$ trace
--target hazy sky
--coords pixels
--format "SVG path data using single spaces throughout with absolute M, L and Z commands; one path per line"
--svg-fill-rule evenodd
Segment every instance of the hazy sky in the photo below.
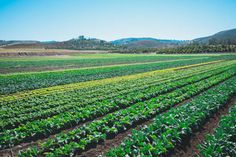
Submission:
M 16 40 L 20 39 L 27 40 L 65 40 L 76 37 L 80 35 L 84 35 L 90 37 L 94 37 L 107 40 L 111 40 L 126 37 L 147 37 L 175 39 L 191 39 L 212 34 L 219 31 L 229 29 L 236 28 L 236 0 L 0 0 L 0 40 Z

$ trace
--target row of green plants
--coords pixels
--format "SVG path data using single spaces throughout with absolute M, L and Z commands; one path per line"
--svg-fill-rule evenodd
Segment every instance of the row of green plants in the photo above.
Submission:
M 155 97 L 163 92 L 169 92 L 175 89 L 180 87 L 185 86 L 192 83 L 195 84 L 194 82 L 199 83 L 206 81 L 208 77 L 210 80 L 218 77 L 221 79 L 223 78 L 219 76 L 225 75 L 222 77 L 229 77 L 235 74 L 235 70 L 229 70 L 224 73 L 212 76 L 202 76 L 200 75 L 193 77 L 174 82 L 167 85 L 164 84 L 162 87 L 153 89 L 154 90 L 148 90 L 146 94 L 140 93 L 139 95 L 137 92 L 135 97 L 135 93 L 119 99 L 110 100 L 95 104 L 87 106 L 84 108 L 79 108 L 69 112 L 62 113 L 51 118 L 41 120 L 37 120 L 23 124 L 16 128 L 9 130 L 5 130 L 0 134 L 2 134 L 1 141 L 3 145 L 7 145 L 5 147 L 18 144 L 26 140 L 31 140 L 47 136 L 64 129 L 77 125 L 82 122 L 101 116 L 106 115 L 107 113 L 115 111 L 124 108 L 128 107 L 133 104 L 142 102 L 143 103 L 147 102 L 152 101 L 151 97 Z
M 42 106 L 46 107 L 51 105 L 50 102 L 57 102 L 61 105 L 60 103 L 66 103 L 66 102 L 83 100 L 87 97 L 89 99 L 97 97 L 102 97 L 106 96 L 110 93 L 114 94 L 120 91 L 129 89 L 134 88 L 137 86 L 144 86 L 154 84 L 159 81 L 163 81 L 168 79 L 172 79 L 176 78 L 176 75 L 181 75 L 179 74 L 188 75 L 191 73 L 198 72 L 223 66 L 231 65 L 236 62 L 231 61 L 223 62 L 216 62 L 209 62 L 202 64 L 197 64 L 181 67 L 169 69 L 158 71 L 154 71 L 133 75 L 112 78 L 100 80 L 84 82 L 58 86 L 54 87 L 44 88 L 31 91 L 22 92 L 6 96 L 0 98 L 0 106 L 5 108 L 3 109 L 7 111 L 7 107 L 12 109 L 17 106 L 17 109 L 21 108 L 23 111 L 26 107 L 29 109 L 36 106 Z
M 179 78 L 173 79 L 168 80 L 163 82 L 158 82 L 158 84 L 152 84 L 149 86 L 145 86 L 141 88 L 139 86 L 135 91 L 134 89 L 128 92 L 123 90 L 119 95 L 115 96 L 113 94 L 112 98 L 85 104 L 81 104 L 77 101 L 70 102 L 65 105 L 52 108 L 52 107 L 46 110 L 41 108 L 41 113 L 37 106 L 33 109 L 38 112 L 33 112 L 31 110 L 30 114 L 24 113 L 26 114 L 21 114 L 23 110 L 17 105 L 18 109 L 10 110 L 11 108 L 6 113 L 1 116 L 0 130 L 10 129 L 18 127 L 20 125 L 36 120 L 41 119 L 45 119 L 53 116 L 62 113 L 64 113 L 60 115 L 68 114 L 68 112 L 73 115 L 77 115 L 81 113 L 88 113 L 86 118 L 81 117 L 81 119 L 85 119 L 84 121 L 88 119 L 94 118 L 97 116 L 101 116 L 109 112 L 116 110 L 123 107 L 122 105 L 128 106 L 133 104 L 141 100 L 146 100 L 156 96 L 170 91 L 188 84 L 193 83 L 212 76 L 223 72 L 230 67 L 226 67 L 215 70 L 209 70 L 205 72 L 196 73 Z M 112 103 L 110 102 L 114 102 L 113 105 L 108 105 Z M 106 112 L 102 111 L 106 109 Z M 7 118 L 5 116 L 9 115 Z M 26 110 L 29 111 L 29 109 Z
M 167 155 L 174 147 L 183 143 L 183 139 L 190 136 L 193 130 L 200 127 L 218 110 L 226 104 L 233 94 L 234 95 L 236 92 L 236 77 L 233 78 L 218 86 L 205 92 L 198 97 L 194 99 L 190 102 L 182 106 L 175 108 L 173 108 L 166 113 L 157 116 L 151 124 L 138 131 L 133 130 L 132 135 L 124 140 L 119 146 L 110 150 L 106 155 L 109 157 L 139 156 L 162 156 Z M 230 124 L 235 128 L 235 119 L 234 122 Z M 213 156 L 221 156 L 218 154 L 213 154 Z M 222 146 L 227 148 L 227 145 Z M 205 154 L 203 155 L 210 156 Z M 224 135 L 227 136 L 227 134 Z
M 42 155 L 49 156 L 68 156 L 76 152 L 80 153 L 81 152 L 87 149 L 91 146 L 93 146 L 105 139 L 113 138 L 116 135 L 130 128 L 135 126 L 140 123 L 146 121 L 150 119 L 159 113 L 170 108 L 175 105 L 211 87 L 231 77 L 232 75 L 226 72 L 221 75 L 209 78 L 177 89 L 169 93 L 150 99 L 150 100 L 137 103 L 125 109 L 121 110 L 108 114 L 99 120 L 95 120 L 90 123 L 74 129 L 66 133 L 61 133 L 53 138 L 46 141 L 40 144 L 39 143 L 39 147 L 33 147 L 26 150 L 20 153 L 20 156 L 25 156 L 29 155 L 34 156 L 38 156 Z
M 191 56 L 172 56 L 148 55 L 122 55 L 102 54 L 93 56 L 92 54 L 87 54 L 87 56 L 83 56 L 77 55 L 79 56 L 59 57 L 28 57 L 22 58 L 24 57 L 16 58 L 0 58 L 0 64 L 1 70 L 0 68 L 0 73 L 3 71 L 8 73 L 25 71 L 26 72 L 30 71 L 45 70 L 48 68 L 52 67 L 56 69 L 61 69 L 67 67 L 67 68 L 74 67 L 81 68 L 85 67 L 102 66 L 118 64 L 142 63 L 146 62 L 163 61 L 164 61 L 180 59 L 187 59 L 193 57 Z M 194 58 L 198 58 L 200 56 L 193 56 Z
M 67 87 L 63 86 L 47 95 L 40 95 L 28 97 L 21 99 L 7 100 L 0 103 L 2 107 L 7 106 L 7 108 L 4 108 L 5 114 L 3 111 L 4 116 L 12 110 L 17 109 L 23 110 L 28 109 L 32 114 L 32 108 L 38 111 L 42 105 L 43 109 L 51 108 L 50 105 L 62 105 L 69 101 L 78 102 L 83 101 L 99 97 L 100 98 L 106 97 L 111 93 L 115 95 L 120 92 L 127 93 L 124 91 L 135 91 L 140 89 L 140 88 L 152 86 L 159 84 L 164 81 L 175 79 L 181 77 L 179 76 L 185 77 L 185 75 L 190 75 L 194 73 L 207 71 L 207 70 L 221 67 L 222 66 L 231 65 L 224 63 L 218 63 L 218 64 L 192 68 L 176 71 L 170 71 L 165 73 L 161 73 L 149 75 L 147 75 L 144 73 L 142 78 L 127 79 L 119 81 L 107 83 L 105 82 L 98 86 L 86 87 L 77 89 L 77 85 L 73 85 L 70 90 L 67 91 Z M 55 104 L 51 103 L 53 102 L 58 102 Z M 42 103 L 42 98 L 43 100 L 44 103 Z
M 227 156 L 232 157 L 236 155 L 236 105 L 234 105 L 230 110 L 229 114 L 226 116 L 222 117 L 219 123 L 219 125 L 215 130 L 213 134 L 207 135 L 207 136 L 204 142 L 199 147 L 201 155 L 207 157 L 223 156 Z
M 103 99 L 116 96 L 120 94 L 119 92 L 124 94 L 128 92 L 134 91 L 156 85 L 164 81 L 175 79 L 179 77 L 185 77 L 185 75 L 191 75 L 198 72 L 203 72 L 209 70 L 214 70 L 214 68 L 220 68 L 224 66 L 229 66 L 235 63 L 233 62 L 223 62 L 215 64 L 196 67 L 188 67 L 188 69 L 182 69 L 175 71 L 168 71 L 164 70 L 164 73 L 152 73 L 151 75 L 148 73 L 138 74 L 139 78 L 133 75 L 129 75 L 133 77 L 127 79 L 126 76 L 119 81 L 113 81 L 113 78 L 111 83 L 110 79 L 108 79 L 106 84 L 106 81 L 102 81 L 99 85 L 88 87 L 79 88 L 80 86 L 76 84 L 70 84 L 71 88 L 69 91 L 66 86 L 57 86 L 59 87 L 47 94 L 43 95 L 44 91 L 48 91 L 48 89 L 43 90 L 41 95 L 41 90 L 37 91 L 37 95 L 31 93 L 30 97 L 25 97 L 21 98 L 21 95 L 15 97 L 15 95 L 9 96 L 3 99 L 6 99 L 0 103 L 2 109 L 0 112 L 2 116 L 1 118 L 6 117 L 10 117 L 6 114 L 10 113 L 10 116 L 16 116 L 14 113 L 15 110 L 20 110 L 20 113 L 32 113 L 41 109 L 45 110 L 48 109 L 59 106 L 63 106 L 68 103 L 73 102 L 78 102 L 84 104 L 91 102 L 99 101 Z M 89 83 L 90 85 L 94 84 L 94 82 Z
M 129 80 L 102 85 L 78 90 L 74 90 L 69 92 L 64 92 L 63 86 L 61 89 L 64 93 L 54 93 L 49 95 L 37 97 L 33 97 L 29 99 L 18 100 L 11 102 L 7 102 L 1 103 L 2 107 L 0 118 L 4 120 L 8 118 L 20 116 L 24 116 L 24 114 L 37 112 L 42 109 L 45 113 L 48 108 L 49 110 L 58 106 L 60 107 L 72 102 L 81 103 L 83 107 L 86 104 L 91 103 L 105 99 L 117 96 L 121 94 L 125 94 L 131 92 L 133 92 L 151 87 L 151 86 L 155 86 L 164 82 L 171 81 L 182 78 L 203 73 L 207 71 L 209 72 L 216 69 L 221 68 L 225 66 L 230 64 L 221 63 L 216 65 L 211 65 L 183 70 L 179 70 L 175 72 L 167 72 L 167 73 L 149 76 L 146 76 L 142 78 Z
M 107 78 L 111 78 L 117 76 L 121 76 L 150 71 L 169 68 L 174 67 L 187 65 L 218 60 L 221 58 L 208 57 L 203 58 L 199 58 L 188 60 L 179 60 L 166 62 L 154 63 L 148 63 L 130 65 L 118 66 L 108 67 L 104 67 L 89 69 L 66 70 L 64 71 L 54 71 L 46 72 L 30 73 L 7 75 L 0 75 L 0 94 L 8 94 L 22 91 L 42 88 L 65 84 L 95 80 Z

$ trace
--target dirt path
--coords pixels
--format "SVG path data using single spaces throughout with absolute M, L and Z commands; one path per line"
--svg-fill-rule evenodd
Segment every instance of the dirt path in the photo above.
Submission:
M 202 127 L 197 130 L 194 131 L 190 138 L 184 140 L 183 144 L 182 144 L 174 149 L 174 151 L 169 154 L 168 155 L 168 156 L 175 157 L 194 157 L 200 153 L 197 147 L 199 143 L 200 144 L 203 143 L 204 140 L 206 135 L 214 133 L 214 129 L 218 126 L 219 122 L 222 117 L 223 116 L 228 114 L 229 113 L 229 109 L 235 104 L 236 100 L 236 96 L 235 94 L 225 106 L 224 106 L 207 121 Z

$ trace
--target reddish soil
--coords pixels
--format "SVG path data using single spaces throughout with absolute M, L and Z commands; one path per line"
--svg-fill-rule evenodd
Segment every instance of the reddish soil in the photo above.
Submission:
M 194 157 L 200 154 L 200 153 L 197 147 L 199 144 L 203 143 L 204 140 L 206 135 L 214 133 L 214 129 L 217 127 L 222 116 L 226 115 L 229 113 L 229 109 L 235 104 L 236 100 L 236 95 L 234 95 L 232 99 L 216 113 L 200 128 L 199 129 L 194 131 L 190 138 L 186 138 L 184 142 L 173 150 L 170 155 L 169 153 L 168 156 L 175 157 Z

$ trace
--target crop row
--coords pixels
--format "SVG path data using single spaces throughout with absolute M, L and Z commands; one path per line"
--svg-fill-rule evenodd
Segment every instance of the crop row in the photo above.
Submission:
M 58 156 L 68 155 L 76 151 L 80 152 L 83 151 L 91 145 L 97 144 L 98 142 L 103 140 L 106 138 L 111 138 L 123 131 L 133 126 L 135 126 L 139 123 L 148 120 L 162 111 L 168 109 L 172 106 L 185 100 L 207 89 L 212 86 L 217 84 L 232 76 L 232 75 L 226 72 L 219 76 L 212 77 L 177 89 L 171 92 L 146 101 L 140 102 L 133 105 L 125 109 L 117 111 L 113 113 L 108 114 L 99 120 L 95 120 L 87 124 L 66 133 L 61 133 L 53 139 L 49 139 L 45 142 L 41 144 L 39 148 L 38 147 L 34 147 L 21 154 L 26 154 L 34 156 L 42 155 L 53 156 L 53 155 Z
M 158 86 L 154 85 L 149 87 L 145 86 L 145 88 L 139 88 L 134 92 L 122 92 L 122 94 L 115 96 L 110 99 L 105 99 L 101 101 L 97 102 L 90 103 L 90 105 L 86 104 L 87 105 L 82 105 L 78 102 L 71 102 L 67 105 L 61 106 L 55 108 L 51 108 L 47 110 L 39 111 L 36 107 L 36 112 L 28 114 L 21 114 L 23 109 L 16 110 L 18 109 L 12 110 L 14 111 L 9 110 L 1 116 L 2 120 L 1 125 L 1 129 L 7 129 L 16 127 L 27 122 L 35 120 L 44 118 L 48 118 L 58 114 L 63 113 L 62 115 L 65 115 L 65 112 L 69 112 L 69 114 L 78 116 L 76 115 L 83 113 L 89 113 L 90 115 L 87 114 L 86 118 L 80 117 L 80 118 L 85 120 L 106 114 L 107 113 L 118 109 L 123 107 L 122 105 L 124 104 L 128 106 L 137 102 L 141 100 L 146 100 L 156 96 L 170 91 L 179 87 L 205 79 L 214 75 L 219 74 L 223 72 L 229 68 L 223 68 L 212 71 L 204 72 L 206 73 L 199 73 L 186 77 L 180 79 L 172 80 L 165 82 L 161 82 L 162 84 Z M 114 105 L 110 105 L 112 101 Z M 14 118 L 9 118 L 10 115 Z M 17 105 L 18 108 L 21 105 Z M 8 118 L 5 117 L 8 116 Z
M 33 103 L 33 105 L 38 105 L 42 102 L 34 102 L 36 100 L 43 99 L 48 102 L 50 98 L 57 101 L 63 99 L 63 100 L 67 99 L 67 101 L 72 98 L 76 98 L 76 102 L 79 99 L 78 96 L 80 97 L 84 95 L 90 98 L 95 97 L 91 94 L 102 92 L 103 95 L 108 93 L 104 93 L 104 91 L 111 90 L 115 87 L 114 91 L 119 91 L 127 89 L 132 85 L 133 87 L 138 86 L 142 86 L 151 84 L 170 79 L 176 78 L 176 73 L 180 74 L 185 73 L 186 75 L 191 73 L 198 72 L 210 69 L 215 67 L 219 67 L 232 64 L 234 64 L 230 62 L 226 62 L 222 63 L 218 63 L 213 65 L 209 65 L 200 67 L 194 67 L 196 68 L 189 67 L 189 69 L 175 71 L 171 70 L 157 71 L 145 73 L 134 75 L 126 76 L 115 78 L 100 80 L 83 83 L 65 85 L 59 86 L 40 89 L 32 92 L 30 97 L 21 98 L 15 97 L 16 94 L 11 95 L 3 98 L 1 101 L 1 106 L 6 106 L 11 107 L 16 105 L 12 105 L 22 101 L 25 103 L 30 102 L 31 106 L 26 106 L 26 108 L 31 107 Z M 50 91 L 50 93 L 45 93 L 45 91 Z M 33 94 L 37 92 L 37 96 Z M 23 97 L 23 93 L 19 95 Z
M 174 67 L 187 65 L 206 62 L 215 60 L 211 58 L 206 58 L 202 59 L 198 59 L 184 60 L 173 61 L 162 63 L 151 63 L 147 64 L 147 63 L 136 65 L 115 66 L 113 67 L 105 67 L 90 69 L 79 69 L 75 70 L 43 72 L 35 73 L 11 75 L 0 75 L 0 94 L 6 94 L 13 93 L 25 90 L 29 90 L 60 85 L 78 82 L 82 82 L 91 80 L 95 80 L 114 77 L 117 76 L 121 76 L 150 71 L 169 68 Z
M 236 106 L 233 106 L 230 111 L 230 113 L 222 118 L 221 119 L 218 127 L 216 128 L 214 133 L 210 135 L 207 136 L 203 144 L 200 145 L 199 148 L 202 156 L 210 157 L 219 156 L 232 156 L 232 157 L 236 155 L 236 110 Z
M 37 112 L 41 110 L 45 110 L 57 107 L 58 106 L 63 106 L 72 102 L 80 103 L 82 107 L 86 104 L 91 103 L 102 100 L 106 98 L 114 97 L 119 95 L 128 93 L 158 85 L 167 81 L 174 81 L 177 79 L 184 78 L 203 73 L 207 71 L 209 72 L 220 68 L 224 68 L 221 63 L 220 65 L 214 65 L 214 69 L 212 66 L 208 66 L 200 67 L 182 71 L 170 72 L 162 74 L 149 76 L 141 79 L 129 80 L 124 81 L 116 83 L 109 84 L 87 88 L 72 91 L 58 94 L 58 93 L 53 94 L 42 97 L 34 97 L 30 99 L 25 99 L 12 102 L 7 102 L 1 103 L 2 106 L 0 112 L 1 113 L 0 117 L 2 120 L 13 117 L 17 118 L 17 116 L 25 116 L 22 114 Z M 225 66 L 227 65 L 223 64 Z
M 173 75 L 173 72 L 182 70 L 182 71 L 190 69 L 195 69 L 199 67 L 204 69 L 205 66 L 211 66 L 223 64 L 233 64 L 236 62 L 234 61 L 216 61 L 212 62 L 209 62 L 184 66 L 179 67 L 160 70 L 156 70 L 154 71 L 137 74 L 132 75 L 122 76 L 97 80 L 69 84 L 50 87 L 32 90 L 28 91 L 24 91 L 8 95 L 9 96 L 3 96 L 5 95 L 0 96 L 0 104 L 5 104 L 10 102 L 14 102 L 14 103 L 20 100 L 25 100 L 29 98 L 32 98 L 32 100 L 36 99 L 38 97 L 46 98 L 51 95 L 64 95 L 64 93 L 66 93 L 66 97 L 72 90 L 74 93 L 79 90 L 86 88 L 93 88 L 99 86 L 104 86 L 116 83 L 129 81 L 133 81 L 141 79 L 149 79 L 150 81 L 150 77 L 154 77 L 155 79 L 159 76 L 158 75 L 162 75 L 165 77 L 168 76 L 167 73 L 172 73 Z M 160 76 L 159 79 L 164 78 Z M 57 99 L 57 96 L 53 97 Z
M 19 127 L 12 130 L 6 130 L 1 134 L 6 135 L 2 138 L 11 137 L 11 141 L 15 137 L 17 137 L 16 141 L 20 142 L 22 139 L 27 138 L 25 139 L 37 137 L 36 138 L 43 136 L 47 136 L 54 132 L 61 130 L 66 127 L 70 127 L 80 123 L 87 120 L 97 118 L 95 117 L 101 116 L 119 109 L 127 107 L 135 103 L 149 99 L 158 95 L 163 92 L 168 92 L 175 89 L 180 87 L 185 86 L 190 83 L 198 82 L 209 77 L 213 78 L 208 75 L 200 75 L 192 77 L 171 83 L 167 85 L 163 84 L 163 86 L 158 87 L 147 90 L 146 94 L 141 92 L 140 94 L 136 93 L 132 93 L 131 95 L 124 96 L 114 100 L 103 101 L 99 103 L 96 103 L 92 105 L 89 105 L 83 108 L 79 108 L 69 112 L 62 113 L 56 116 L 42 120 L 38 120 L 31 122 L 29 122 L 24 125 L 19 126 Z M 234 75 L 235 71 L 229 70 L 225 72 L 212 77 L 220 76 L 224 74 L 228 77 Z M 8 127 L 14 121 L 9 120 Z M 16 122 L 20 121 L 20 118 L 16 121 Z M 16 143 L 18 142 L 13 142 Z
M 207 120 L 210 117 L 218 110 L 225 105 L 232 95 L 236 93 L 236 77 L 216 87 L 205 92 L 190 102 L 184 105 L 170 110 L 166 113 L 159 115 L 155 118 L 153 123 L 143 128 L 142 130 L 138 131 L 133 130 L 132 135 L 124 140 L 119 146 L 109 151 L 107 154 L 108 157 L 139 156 L 160 156 L 167 155 L 168 151 L 169 151 L 182 142 L 184 137 L 190 136 L 193 129 L 197 128 L 203 125 Z M 234 122 L 230 124 L 235 128 L 235 119 Z M 219 154 L 216 154 L 212 156 L 219 156 Z
M 77 84 L 72 84 L 74 88 L 73 90 L 67 91 L 65 86 L 60 87 L 58 90 L 46 95 L 41 96 L 41 95 L 29 97 L 23 99 L 9 100 L 1 101 L 2 114 L 7 114 L 10 110 L 14 110 L 14 108 L 21 110 L 29 109 L 29 112 L 32 112 L 31 108 L 35 108 L 35 110 L 39 110 L 40 108 L 45 109 L 53 107 L 59 105 L 61 106 L 70 101 L 77 102 L 84 101 L 94 99 L 97 101 L 103 99 L 112 94 L 112 97 L 119 94 L 119 92 L 124 93 L 138 90 L 141 88 L 145 88 L 156 85 L 164 81 L 173 80 L 182 77 L 186 77 L 195 74 L 204 72 L 208 70 L 213 70 L 234 64 L 234 62 L 225 62 L 221 63 L 217 63 L 217 64 L 198 67 L 191 68 L 183 70 L 171 71 L 166 71 L 154 73 L 146 73 L 135 75 L 128 76 L 120 78 L 110 80 L 110 79 L 104 81 L 99 79 L 99 84 L 90 87 L 86 87 L 77 89 Z M 91 84 L 97 84 L 92 81 Z
M 149 62 L 162 61 L 175 60 L 186 59 L 204 57 L 209 57 L 205 55 L 195 56 L 175 56 L 147 55 L 138 55 L 134 56 L 134 55 L 130 56 L 124 55 L 117 56 L 113 54 L 106 54 L 106 56 L 101 56 L 104 54 L 100 54 L 94 57 L 100 57 L 98 58 L 92 58 L 91 53 L 90 55 L 86 57 L 82 56 L 72 56 L 64 58 L 65 57 L 29 57 L 23 58 L 25 57 L 13 58 L 0 58 L 0 66 L 1 68 L 0 73 L 3 71 L 7 71 L 7 73 L 13 72 L 28 71 L 46 70 L 48 68 L 53 67 L 54 69 L 69 68 L 75 67 L 79 68 L 88 67 L 112 65 L 117 64 L 115 65 L 122 64 L 142 63 Z

